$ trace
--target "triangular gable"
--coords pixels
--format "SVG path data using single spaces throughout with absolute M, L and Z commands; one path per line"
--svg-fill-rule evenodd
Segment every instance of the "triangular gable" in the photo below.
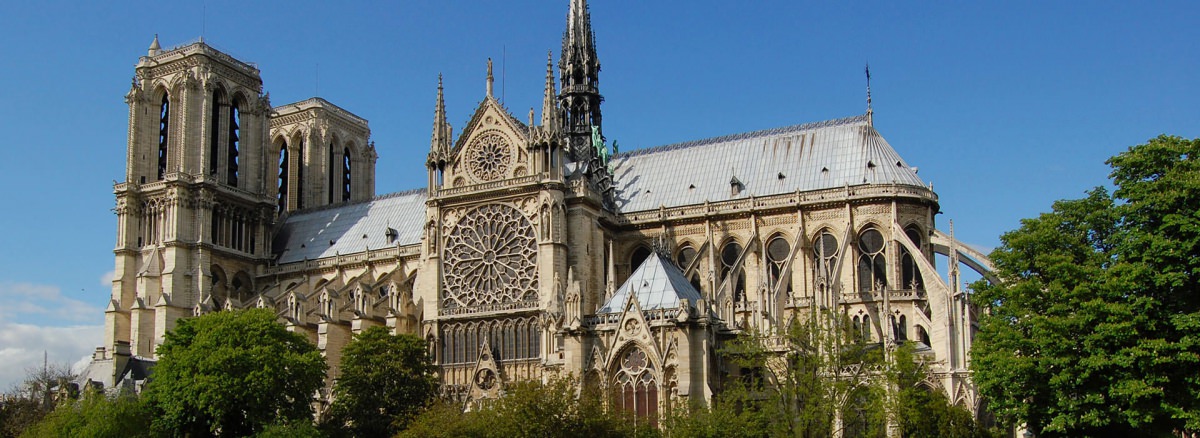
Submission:
M 497 101 L 489 95 L 480 103 L 467 124 L 463 128 L 450 153 L 451 157 L 456 156 L 474 132 L 481 128 L 482 120 L 488 115 L 493 115 L 500 121 L 504 127 L 520 136 L 522 141 L 529 142 L 529 127 L 510 113 Z
M 679 307 L 682 299 L 692 303 L 702 299 L 701 295 L 688 281 L 681 270 L 658 254 L 653 252 L 630 276 L 604 305 L 596 313 L 601 314 L 622 312 L 630 296 L 634 296 L 641 307 L 647 310 Z

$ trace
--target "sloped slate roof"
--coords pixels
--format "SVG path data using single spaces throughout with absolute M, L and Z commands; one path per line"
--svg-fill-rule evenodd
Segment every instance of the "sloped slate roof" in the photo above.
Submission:
M 601 308 L 596 314 L 618 313 L 623 311 L 630 295 L 636 296 L 638 302 L 643 310 L 678 308 L 681 299 L 688 299 L 693 303 L 702 298 L 700 294 L 686 279 L 683 272 L 671 262 L 654 253 L 644 261 Z
M 273 241 L 273 248 L 280 264 L 352 253 L 418 243 L 421 239 L 427 195 L 425 189 L 420 189 L 379 196 L 368 201 L 295 212 L 288 217 Z M 392 242 L 387 235 L 388 228 L 396 230 L 396 238 Z
M 622 213 L 697 204 L 754 196 L 762 196 L 867 184 L 897 184 L 925 186 L 914 168 L 909 167 L 871 125 L 866 114 L 853 117 L 642 149 L 618 155 L 613 159 L 617 204 Z M 743 187 L 735 196 L 731 186 L 736 179 Z

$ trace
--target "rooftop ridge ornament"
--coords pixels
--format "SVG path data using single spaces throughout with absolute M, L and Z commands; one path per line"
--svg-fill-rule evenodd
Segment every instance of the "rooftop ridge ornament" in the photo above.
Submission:
M 486 92 L 486 96 L 489 98 L 493 97 L 493 87 L 494 83 L 493 70 L 493 63 L 490 57 L 487 60 Z
M 866 84 L 867 112 L 866 111 L 867 118 L 867 122 L 868 126 L 873 126 L 873 113 L 871 92 L 870 83 L 870 77 L 869 62 L 865 66 Z

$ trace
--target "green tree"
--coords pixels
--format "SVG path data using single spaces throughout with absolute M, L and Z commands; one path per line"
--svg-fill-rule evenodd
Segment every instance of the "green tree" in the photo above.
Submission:
M 273 313 L 265 308 L 238 311 L 210 313 L 199 317 L 180 320 L 175 330 L 169 332 L 157 352 L 160 358 L 143 396 L 153 415 L 153 429 L 160 434 L 170 436 L 250 436 L 271 424 L 312 420 L 311 400 L 323 381 L 327 367 L 318 350 L 299 334 L 289 332 L 277 322 Z
M 972 365 L 978 385 L 994 411 L 1011 421 L 1023 423 L 1040 436 L 1164 436 L 1200 431 L 1200 323 L 1200 177 L 1200 141 L 1163 136 L 1132 148 L 1109 160 L 1115 192 L 1094 188 L 1082 199 L 1057 201 L 1050 212 L 1022 222 L 1021 228 L 1001 236 L 1002 245 L 992 253 L 1002 284 L 976 283 L 977 301 L 987 309 L 980 318 L 981 330 L 972 349 Z
M 85 391 L 81 398 L 60 403 L 57 408 L 38 423 L 20 436 L 27 438 L 86 437 L 150 437 L 149 416 L 138 397 L 132 394 L 124 394 L 110 398 L 98 391 Z
M 384 327 L 373 327 L 358 333 L 342 352 L 341 373 L 334 384 L 330 423 L 339 428 L 343 428 L 356 437 L 387 437 L 397 433 L 436 396 L 437 384 L 434 367 L 423 340 L 413 335 L 393 335 Z
M 9 438 L 18 436 L 24 431 L 38 422 L 55 409 L 57 399 L 63 396 L 74 396 L 71 381 L 75 376 L 70 372 L 70 368 L 67 364 L 46 362 L 41 366 L 27 368 L 25 378 L 0 397 L 0 438 Z
M 535 381 L 520 381 L 506 385 L 504 397 L 473 405 L 470 411 L 464 412 L 461 404 L 438 403 L 418 416 L 398 437 L 507 437 L 652 437 L 659 435 L 657 428 L 635 422 L 617 413 L 606 410 L 602 401 L 588 391 L 578 392 L 575 378 L 550 379 L 547 383 Z

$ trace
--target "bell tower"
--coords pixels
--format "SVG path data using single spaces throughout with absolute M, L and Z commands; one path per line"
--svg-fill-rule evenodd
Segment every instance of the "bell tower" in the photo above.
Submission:
M 202 41 L 163 51 L 156 36 L 146 55 L 138 60 L 131 89 L 125 97 L 130 109 L 126 177 L 114 186 L 118 224 L 115 270 L 111 300 L 106 311 L 106 351 L 152 358 L 156 346 L 178 318 L 233 306 L 255 294 L 254 273 L 269 260 L 268 228 L 274 219 L 274 180 L 265 147 L 271 107 L 257 68 L 210 47 Z

